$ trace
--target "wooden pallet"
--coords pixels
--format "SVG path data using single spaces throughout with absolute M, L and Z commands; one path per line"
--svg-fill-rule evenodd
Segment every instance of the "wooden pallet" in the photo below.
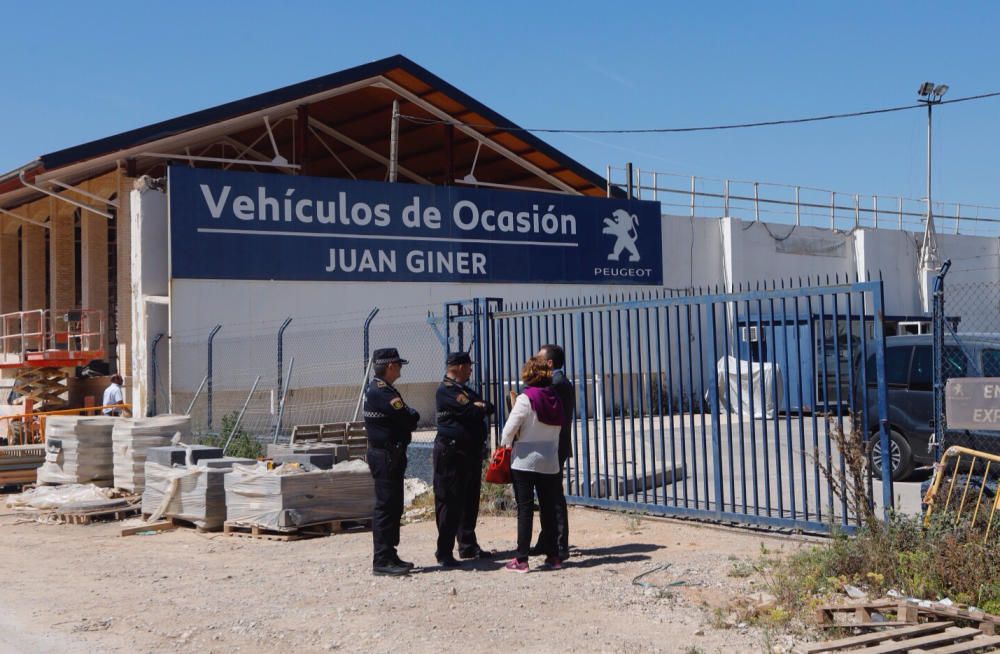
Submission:
M 895 614 L 898 609 L 899 603 L 893 600 L 886 599 L 862 604 L 838 605 L 823 606 L 817 609 L 815 615 L 817 623 L 823 626 L 856 626 L 856 623 L 847 623 L 837 622 L 836 614 L 854 614 L 855 619 L 860 623 L 872 623 L 873 613 L 883 615 L 887 613 Z M 916 623 L 916 619 L 905 620 L 900 617 L 900 621 Z
M 941 621 L 893 628 L 878 632 L 847 637 L 809 645 L 799 651 L 808 654 L 815 654 L 823 652 L 838 652 L 857 651 L 866 654 L 900 654 L 908 652 L 924 652 L 942 654 L 948 653 L 993 651 L 1000 642 L 1000 637 L 982 634 L 978 629 L 970 627 L 956 627 L 953 622 Z
M 342 444 L 349 446 L 349 458 L 362 460 L 366 457 L 368 440 L 366 430 L 362 421 L 356 422 L 326 423 L 311 425 L 296 425 L 293 429 L 289 444 L 318 443 Z
M 166 517 L 160 520 L 132 527 L 123 528 L 120 535 L 124 537 L 150 532 L 160 532 L 181 529 L 187 529 L 195 531 L 198 533 L 212 533 L 222 531 L 222 526 L 212 527 L 201 527 L 192 522 L 174 517 Z M 148 519 L 148 514 L 144 514 L 143 518 Z
M 993 615 L 980 611 L 961 606 L 949 605 L 934 602 L 927 606 L 922 606 L 916 602 L 904 601 L 899 603 L 897 616 L 902 620 L 915 620 L 922 615 L 938 619 L 943 618 L 955 621 L 967 621 L 975 624 L 982 633 L 988 635 L 994 635 L 1000 633 L 1000 616 Z
M 370 529 L 372 522 L 371 518 L 353 518 L 316 522 L 293 529 L 285 530 L 271 529 L 254 524 L 227 521 L 223 527 L 223 533 L 228 536 L 232 536 L 284 542 L 319 537 L 356 530 Z
M 56 521 L 67 524 L 77 524 L 86 525 L 94 522 L 121 521 L 139 514 L 140 510 L 140 506 L 136 504 L 121 507 L 92 511 L 82 511 L 54 512 L 46 514 L 53 516 Z

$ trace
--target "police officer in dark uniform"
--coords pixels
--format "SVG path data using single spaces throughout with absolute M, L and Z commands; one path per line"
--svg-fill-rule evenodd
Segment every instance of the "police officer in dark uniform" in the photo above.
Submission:
M 407 463 L 406 450 L 419 420 L 419 413 L 406 405 L 399 393 L 392 385 L 401 375 L 401 366 L 409 362 L 400 358 L 397 348 L 376 349 L 373 355 L 374 377 L 367 386 L 364 403 L 364 420 L 368 438 L 367 462 L 374 480 L 375 502 L 373 517 L 373 574 L 395 576 L 408 574 L 414 564 L 400 560 L 396 550 L 400 536 L 400 522 L 403 510 L 404 493 L 403 489 L 404 475 Z
M 469 353 L 457 352 L 447 356 L 447 373 L 436 392 L 437 430 L 433 453 L 435 509 L 438 532 L 436 559 L 443 567 L 456 567 L 461 564 L 455 559 L 453 551 L 457 537 L 459 556 L 464 559 L 492 558 L 492 553 L 479 547 L 475 532 L 479 508 L 482 464 L 487 448 L 488 425 L 485 418 L 493 413 L 493 407 L 475 391 L 466 385 L 471 375 L 472 363 Z

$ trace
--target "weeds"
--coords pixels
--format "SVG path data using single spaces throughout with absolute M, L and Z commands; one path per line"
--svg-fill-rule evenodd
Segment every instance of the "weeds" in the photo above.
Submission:
M 635 511 L 625 511 L 622 515 L 625 522 L 626 530 L 631 534 L 635 535 L 641 533 L 642 515 Z
M 936 515 L 925 525 L 922 517 L 893 514 L 885 521 L 877 519 L 869 498 L 870 460 L 866 446 L 856 433 L 843 433 L 831 424 L 830 434 L 846 462 L 844 471 L 832 472 L 819 463 L 835 490 L 862 524 L 852 537 L 835 531 L 828 542 L 804 549 L 786 558 L 776 557 L 764 549 L 761 553 L 760 567 L 769 590 L 777 599 L 776 608 L 766 621 L 774 627 L 807 614 L 832 595 L 841 593 L 849 583 L 876 597 L 892 589 L 908 596 L 926 599 L 949 598 L 958 603 L 971 604 L 988 611 L 1000 609 L 1000 541 L 996 536 L 984 543 L 982 531 L 957 522 L 953 515 Z
M 263 448 L 260 442 L 241 427 L 234 435 L 231 443 L 225 453 L 228 456 L 250 459 L 256 459 L 263 455 Z M 220 430 L 218 434 L 207 434 L 196 439 L 199 444 L 220 448 L 224 447 L 235 425 L 238 415 L 235 411 L 222 417 Z

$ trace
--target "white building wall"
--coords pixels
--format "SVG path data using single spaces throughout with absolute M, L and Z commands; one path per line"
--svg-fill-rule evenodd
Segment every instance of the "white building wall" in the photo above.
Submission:
M 645 287 L 550 284 L 505 284 L 241 281 L 231 280 L 172 280 L 169 285 L 172 389 L 192 392 L 204 376 L 206 365 L 204 341 L 215 324 L 224 325 L 216 341 L 216 374 L 223 389 L 226 385 L 224 367 L 238 367 L 242 379 L 232 387 L 248 387 L 255 370 L 272 380 L 276 377 L 274 358 L 276 328 L 285 317 L 294 318 L 286 337 L 285 363 L 295 356 L 297 386 L 327 383 L 335 371 L 314 363 L 318 351 L 325 362 L 361 373 L 361 328 L 366 314 L 376 306 L 382 310 L 373 323 L 372 348 L 397 345 L 414 364 L 410 369 L 411 381 L 432 381 L 440 371 L 441 349 L 425 319 L 429 310 L 439 314 L 445 301 L 497 296 L 508 302 L 635 292 Z M 706 219 L 663 215 L 663 288 L 734 288 L 774 280 L 833 280 L 835 275 L 886 280 L 886 315 L 917 315 L 922 312 L 917 273 L 919 234 L 886 230 L 833 231 L 821 228 L 747 222 L 732 218 Z M 133 298 L 145 298 L 135 306 L 149 306 L 149 296 L 165 295 L 166 237 L 166 198 L 161 192 L 146 190 L 133 193 L 133 227 L 140 232 L 133 240 L 143 253 L 133 258 Z M 984 237 L 941 235 L 938 242 L 942 258 L 951 258 L 955 264 L 948 281 L 1000 279 L 1000 240 Z M 146 309 L 133 329 L 138 400 L 149 377 L 147 354 L 152 336 L 168 329 L 159 313 Z M 314 336 L 295 338 L 314 331 Z

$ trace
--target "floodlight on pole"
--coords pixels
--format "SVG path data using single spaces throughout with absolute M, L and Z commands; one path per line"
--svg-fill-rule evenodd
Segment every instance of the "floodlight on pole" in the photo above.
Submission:
M 925 271 L 936 270 L 938 266 L 938 258 L 936 236 L 933 219 L 932 196 L 932 105 L 941 103 L 942 97 L 950 88 L 945 84 L 936 85 L 926 80 L 918 88 L 919 102 L 926 104 L 927 108 L 927 150 L 926 189 L 927 211 L 924 234 L 921 251 L 921 269 Z

